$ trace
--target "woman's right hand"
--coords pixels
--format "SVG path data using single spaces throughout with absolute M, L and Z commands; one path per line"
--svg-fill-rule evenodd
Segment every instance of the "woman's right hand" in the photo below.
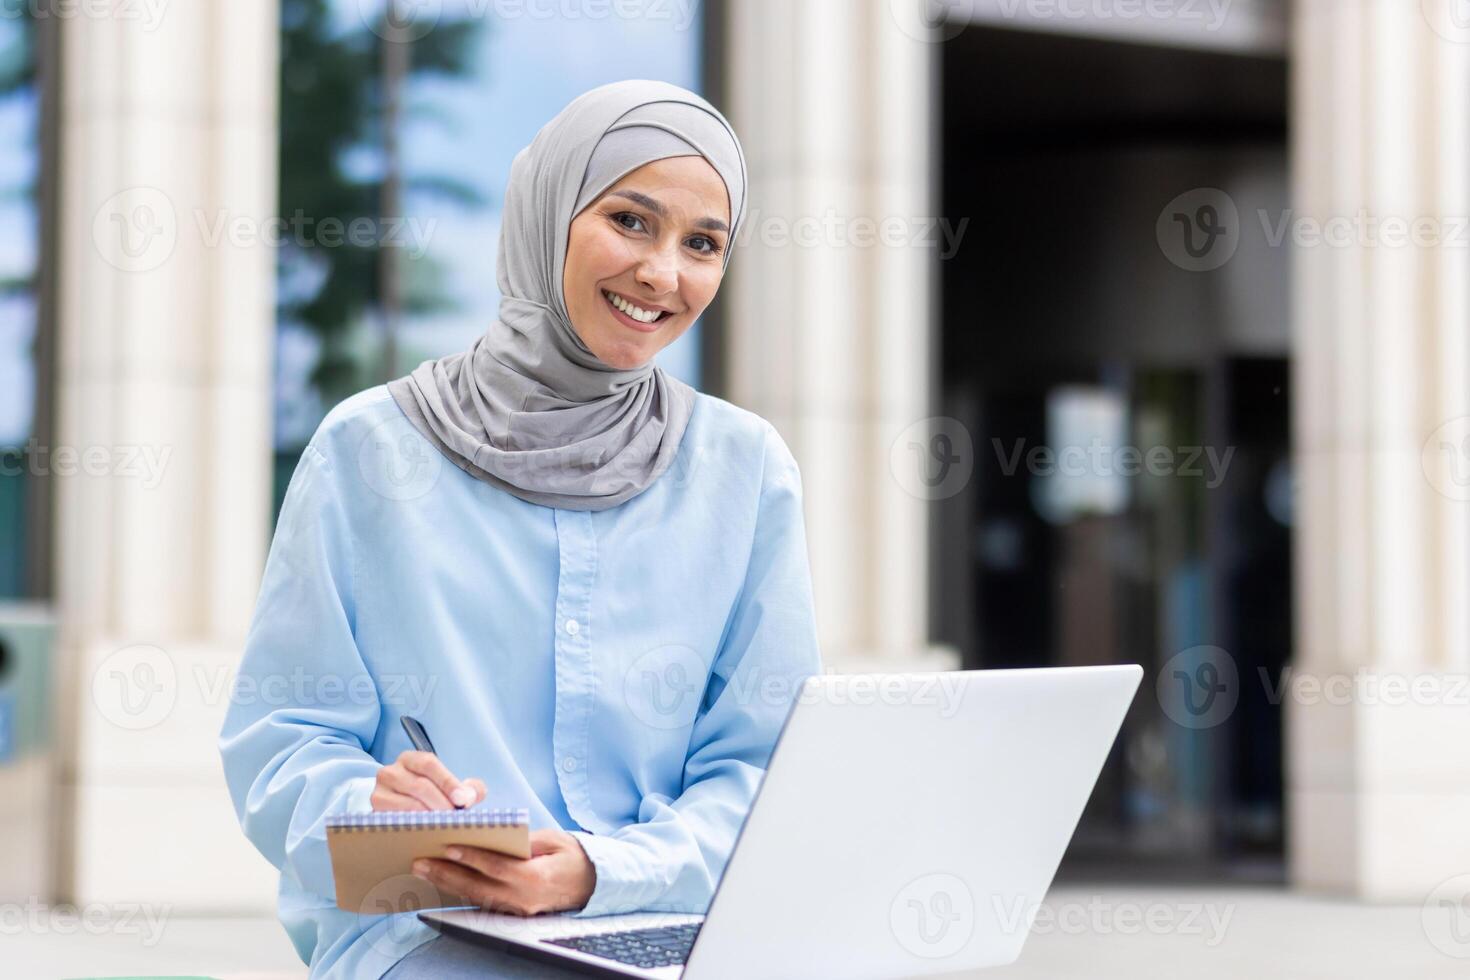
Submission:
M 447 810 L 475 805 L 486 798 L 486 785 L 476 777 L 460 781 L 444 765 L 437 755 L 425 751 L 407 750 L 400 754 L 396 761 L 379 769 L 371 801 L 373 811 L 402 811 Z

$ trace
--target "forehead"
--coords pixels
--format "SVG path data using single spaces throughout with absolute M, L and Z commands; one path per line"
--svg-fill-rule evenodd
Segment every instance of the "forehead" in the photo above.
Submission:
M 670 209 L 686 211 L 690 217 L 716 217 L 728 223 L 730 216 L 729 197 L 723 180 L 716 169 L 704 157 L 691 155 L 667 158 L 648 163 L 625 175 L 608 189 L 603 196 L 622 190 L 632 190 L 652 198 Z

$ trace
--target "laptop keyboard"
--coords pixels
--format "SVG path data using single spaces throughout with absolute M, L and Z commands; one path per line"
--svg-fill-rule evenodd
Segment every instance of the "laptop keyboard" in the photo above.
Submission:
M 700 926 L 697 921 L 687 924 L 549 939 L 543 941 L 562 947 L 642 968 L 653 968 L 683 964 L 687 959 Z

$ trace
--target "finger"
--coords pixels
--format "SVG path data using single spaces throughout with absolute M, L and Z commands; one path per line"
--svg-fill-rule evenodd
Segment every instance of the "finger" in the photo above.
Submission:
M 478 804 L 487 798 L 488 794 L 488 790 L 485 783 L 481 780 L 477 778 L 470 778 L 463 781 L 463 785 L 473 789 L 475 793 L 474 799 L 466 805 L 471 806 Z
M 430 810 L 451 810 L 455 806 L 433 781 L 425 776 L 419 775 L 396 766 L 390 766 L 383 773 L 382 781 L 387 783 L 387 788 L 394 792 L 420 800 Z
M 459 853 L 459 857 L 447 856 L 447 860 L 472 869 L 491 879 L 513 883 L 525 863 L 522 859 L 514 858 L 482 848 L 463 845 L 457 845 L 450 851 Z
M 438 756 L 428 752 L 409 750 L 400 755 L 398 761 L 404 768 L 433 782 L 451 809 L 455 804 L 464 805 L 468 797 L 462 793 L 459 800 L 453 800 L 454 794 L 461 786 L 461 781 L 451 773 Z
M 375 789 L 370 799 L 373 811 L 423 811 L 429 809 L 419 800 L 382 787 Z
M 398 765 L 392 765 L 381 771 L 379 777 L 379 785 L 389 791 L 420 800 L 427 809 L 449 809 L 453 806 L 432 781 Z
M 486 909 L 523 915 L 533 914 L 535 904 L 529 900 L 524 891 L 486 877 L 475 871 L 453 862 L 436 859 L 421 859 L 428 864 L 427 878 L 438 887 L 456 893 Z
M 557 852 L 565 849 L 568 843 L 575 840 L 571 835 L 563 831 L 552 829 L 544 829 L 530 832 L 530 851 L 532 857 Z

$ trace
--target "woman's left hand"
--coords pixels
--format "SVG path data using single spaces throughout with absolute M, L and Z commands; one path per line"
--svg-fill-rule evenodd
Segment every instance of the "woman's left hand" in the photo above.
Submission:
M 585 906 L 593 893 L 596 879 L 595 868 L 574 836 L 561 829 L 533 830 L 530 835 L 531 858 L 524 860 L 481 848 L 458 846 L 448 849 L 449 859 L 417 859 L 412 872 L 445 890 L 462 896 L 488 910 L 528 916 L 548 912 L 579 909 Z

